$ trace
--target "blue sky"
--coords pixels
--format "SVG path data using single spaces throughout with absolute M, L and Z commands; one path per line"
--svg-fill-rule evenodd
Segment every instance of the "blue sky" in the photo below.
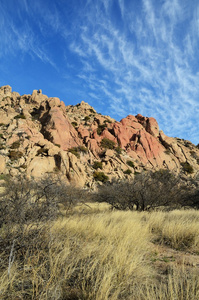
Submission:
M 129 114 L 135 115 L 139 113 L 145 116 L 156 118 L 160 127 L 167 135 L 187 139 L 197 145 L 199 141 L 199 0 L 69 0 L 0 0 L 0 86 L 7 84 L 11 85 L 13 89 L 21 94 L 31 94 L 33 89 L 41 89 L 48 97 L 57 96 L 67 104 L 76 104 L 83 100 L 93 106 L 97 111 L 119 120 Z

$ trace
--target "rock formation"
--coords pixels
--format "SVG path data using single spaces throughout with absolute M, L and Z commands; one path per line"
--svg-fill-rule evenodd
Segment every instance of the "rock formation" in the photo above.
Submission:
M 168 169 L 178 173 L 183 171 L 186 176 L 195 176 L 199 170 L 199 149 L 189 141 L 166 136 L 159 128 L 155 118 L 144 117 L 139 114 L 135 116 L 130 115 L 118 122 L 108 116 L 104 116 L 96 112 L 88 103 L 82 102 L 74 106 L 66 106 L 58 97 L 49 98 L 40 91 L 34 90 L 32 95 L 20 95 L 12 90 L 10 86 L 2 86 L 0 90 L 0 174 L 16 176 L 24 172 L 29 177 L 41 177 L 49 173 L 58 173 L 62 179 L 83 186 L 93 187 L 97 180 L 102 181 L 115 179 L 132 178 L 138 172 L 149 169 Z

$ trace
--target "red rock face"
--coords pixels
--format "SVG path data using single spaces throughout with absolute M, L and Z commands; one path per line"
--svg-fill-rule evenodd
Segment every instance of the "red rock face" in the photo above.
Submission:
M 35 176 L 40 175 L 57 170 L 62 174 L 64 178 L 70 181 L 74 181 L 82 186 L 86 185 L 92 187 L 95 181 L 93 177 L 93 163 L 95 160 L 103 162 L 103 172 L 111 178 L 124 179 L 127 175 L 123 172 L 129 168 L 128 160 L 133 161 L 132 174 L 127 176 L 133 177 L 134 172 L 142 172 L 143 168 L 156 170 L 162 168 L 173 170 L 178 172 L 182 172 L 182 163 L 186 162 L 193 167 L 195 173 L 199 171 L 198 158 L 199 160 L 199 149 L 188 141 L 168 137 L 159 129 L 156 119 L 145 117 L 139 114 L 135 116 L 129 115 L 118 122 L 110 117 L 99 114 L 90 106 L 87 103 L 83 102 L 75 106 L 67 106 L 57 97 L 49 98 L 42 94 L 41 90 L 33 91 L 32 95 L 21 95 L 12 91 L 10 86 L 0 87 L 0 115 L 1 123 L 7 126 L 0 126 L 0 133 L 3 138 L 1 141 L 0 158 L 0 173 L 13 174 L 12 177 L 27 171 L 27 176 Z M 105 138 L 114 142 L 116 147 L 119 146 L 124 150 L 114 148 L 110 149 L 102 148 L 101 141 Z M 78 148 L 78 155 L 67 151 L 69 148 L 83 146 Z M 75 128 L 71 125 L 74 124 Z
M 49 140 L 55 144 L 61 145 L 60 146 L 62 150 L 66 150 L 70 148 L 75 147 L 82 144 L 81 140 L 79 139 L 77 131 L 74 128 L 71 124 L 66 116 L 64 116 L 63 112 L 60 108 L 55 106 L 56 107 L 51 108 L 50 110 L 45 117 L 45 124 L 43 128 L 44 136 Z

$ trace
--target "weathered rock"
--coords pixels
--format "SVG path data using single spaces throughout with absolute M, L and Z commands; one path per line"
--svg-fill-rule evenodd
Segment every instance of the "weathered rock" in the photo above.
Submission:
M 193 177 L 199 170 L 199 149 L 188 141 L 167 137 L 159 128 L 156 120 L 152 117 L 148 118 L 139 114 L 135 116 L 129 115 L 118 122 L 108 116 L 99 114 L 88 104 L 83 101 L 79 104 L 74 106 L 66 106 L 59 98 L 53 97 L 49 98 L 42 94 L 42 90 L 36 90 L 30 95 L 20 95 L 12 90 L 10 86 L 0 87 L 0 173 L 17 176 L 24 172 L 30 177 L 42 177 L 49 173 L 58 173 L 63 180 L 67 180 L 80 186 L 88 186 L 94 189 L 95 181 L 93 176 L 94 170 L 93 165 L 96 160 L 102 162 L 102 171 L 112 180 L 113 178 L 120 179 L 133 177 L 135 172 L 145 169 L 153 170 L 164 169 L 174 170 L 176 172 L 183 172 L 183 162 L 189 164 L 193 169 Z M 104 138 L 111 141 L 103 148 L 101 143 Z M 128 175 L 124 173 L 129 169 L 133 172 Z M 129 167 L 129 161 L 134 163 Z
M 53 157 L 35 157 L 30 163 L 28 167 L 27 168 L 27 176 L 30 177 L 30 176 L 37 177 L 37 178 L 40 177 L 40 178 L 44 176 L 45 174 L 49 173 L 54 172 L 56 165 L 55 166 L 55 161 Z
M 0 155 L 0 174 L 2 174 L 6 172 L 6 158 L 4 156 Z

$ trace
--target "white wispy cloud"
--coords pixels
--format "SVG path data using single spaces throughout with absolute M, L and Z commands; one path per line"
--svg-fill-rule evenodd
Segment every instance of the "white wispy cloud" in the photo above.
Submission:
M 199 5 L 196 0 L 171 0 L 157 1 L 153 0 L 131 1 L 120 0 L 74 1 L 56 1 L 49 5 L 49 1 L 34 1 L 20 0 L 20 6 L 16 10 L 21 25 L 17 27 L 5 5 L 0 4 L 0 60 L 7 53 L 26 53 L 57 69 L 57 60 L 61 58 L 66 70 L 62 77 L 67 81 L 71 80 L 79 85 L 83 95 L 88 96 L 85 100 L 95 107 L 101 107 L 105 114 L 109 114 L 113 117 L 119 119 L 130 113 L 134 114 L 141 113 L 146 116 L 154 116 L 158 121 L 161 128 L 168 134 L 189 138 L 197 144 L 199 137 L 198 131 L 199 97 L 199 65 L 198 61 L 199 51 Z M 47 46 L 47 41 L 54 38 L 65 43 L 56 44 L 63 52 L 63 57 L 59 58 L 53 57 L 51 48 Z M 22 21 L 23 16 L 22 11 L 26 14 L 26 18 Z M 29 19 L 31 19 L 34 26 L 30 24 Z
M 128 13 L 125 20 L 124 16 L 125 6 L 125 1 L 118 0 L 122 20 L 128 28 L 128 32 L 122 31 L 111 21 L 110 6 L 105 6 L 104 14 L 99 15 L 99 7 L 96 9 L 100 2 L 94 5 L 90 3 L 90 13 L 87 17 L 86 22 L 88 28 L 87 32 L 82 33 L 80 40 L 76 41 L 76 47 L 80 47 L 88 51 L 82 50 L 87 60 L 97 62 L 107 75 L 105 86 L 98 90 L 96 84 L 96 94 L 106 94 L 110 108 L 117 115 L 140 112 L 157 118 L 162 128 L 169 134 L 174 135 L 174 132 L 182 137 L 184 132 L 190 132 L 194 140 L 197 135 L 197 126 L 193 127 L 193 123 L 188 122 L 191 118 L 198 122 L 197 118 L 195 114 L 198 108 L 198 98 L 199 94 L 198 87 L 198 73 L 194 71 L 194 63 L 196 60 L 196 46 L 198 42 L 193 34 L 193 28 L 198 29 L 198 8 L 196 13 L 194 7 L 186 13 L 186 1 L 170 0 L 164 0 L 163 5 L 151 0 L 143 0 L 139 15 L 136 17 Z M 185 30 L 179 31 L 179 27 L 184 21 Z M 84 81 L 88 80 L 89 76 L 89 70 L 84 75 Z M 97 23 L 98 27 L 93 30 L 92 23 Z M 192 21 L 192 14 L 196 15 Z

